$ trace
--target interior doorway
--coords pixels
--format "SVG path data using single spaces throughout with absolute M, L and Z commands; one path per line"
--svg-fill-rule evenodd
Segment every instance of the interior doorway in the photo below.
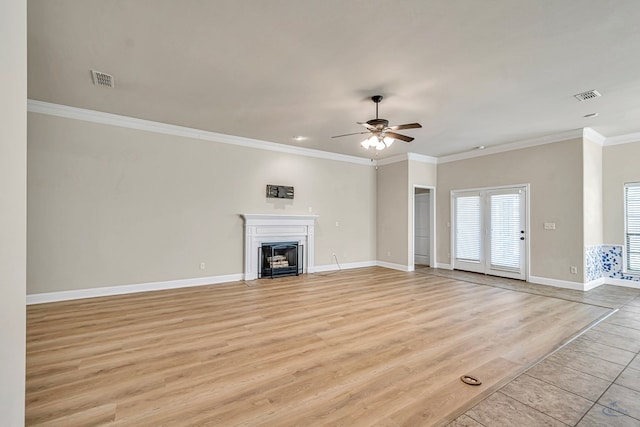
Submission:
M 415 185 L 413 189 L 413 207 L 412 246 L 411 260 L 413 264 L 413 268 L 424 266 L 431 267 L 435 267 L 435 189 L 432 187 L 421 186 Z

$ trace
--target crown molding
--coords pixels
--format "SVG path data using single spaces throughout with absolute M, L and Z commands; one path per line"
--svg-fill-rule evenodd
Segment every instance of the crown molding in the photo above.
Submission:
M 438 158 L 409 152 L 407 155 L 408 160 L 432 164 L 437 164 L 438 162 Z
M 438 158 L 433 157 L 409 152 L 378 160 L 374 161 L 376 166 L 382 166 L 409 160 L 414 161 L 425 163 L 434 164 L 438 164 Z
M 583 129 L 583 137 L 601 146 L 607 145 L 606 144 L 608 139 L 604 136 L 598 132 L 591 128 L 587 127 L 586 127 L 584 128 Z
M 559 133 L 536 138 L 528 139 L 500 145 L 488 147 L 482 150 L 475 150 L 444 156 L 438 158 L 438 163 L 445 163 L 472 158 L 485 156 L 510 151 L 542 145 L 583 137 L 583 129 L 575 129 Z
M 629 134 L 606 138 L 605 146 L 617 145 L 636 142 L 640 142 L 640 132 L 636 132 L 638 133 L 633 133 Z
M 370 166 L 373 164 L 370 159 L 295 146 L 207 131 L 186 127 L 130 117 L 109 113 L 28 99 L 27 104 L 27 111 L 30 112 L 67 118 L 157 133 L 185 137 L 257 149 L 281 152 L 298 155 Z
M 408 156 L 407 152 L 402 154 L 393 156 L 382 159 L 376 160 L 374 162 L 376 166 L 382 166 L 400 162 L 408 160 Z
M 281 152 L 291 154 L 370 166 L 381 166 L 408 160 L 432 164 L 445 163 L 541 145 L 577 138 L 585 138 L 600 145 L 609 146 L 636 142 L 640 142 L 640 132 L 610 137 L 606 137 L 591 128 L 576 129 L 546 136 L 518 141 L 490 147 L 483 150 L 476 150 L 435 157 L 413 153 L 407 153 L 373 161 L 368 158 L 347 155 L 249 138 L 213 132 L 109 113 L 29 99 L 27 103 L 27 112 L 42 114 L 151 132 L 209 141 L 257 149 Z

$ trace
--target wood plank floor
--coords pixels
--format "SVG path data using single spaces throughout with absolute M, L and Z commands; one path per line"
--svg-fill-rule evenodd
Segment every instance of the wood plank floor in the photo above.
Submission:
M 467 282 L 422 272 L 406 273 L 374 267 L 326 274 L 208 286 L 29 306 L 27 310 L 27 364 L 26 425 L 89 425 L 241 425 L 264 426 L 293 425 L 438 425 L 449 421 L 610 311 L 604 307 Z M 464 374 L 475 374 L 484 381 L 480 387 L 465 386 L 458 378 Z

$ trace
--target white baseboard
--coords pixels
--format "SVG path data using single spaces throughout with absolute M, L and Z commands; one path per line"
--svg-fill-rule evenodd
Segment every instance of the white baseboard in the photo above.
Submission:
M 624 287 L 632 288 L 636 289 L 640 289 L 640 282 L 636 281 L 620 279 L 612 278 L 605 278 L 603 279 L 605 283 L 605 284 Z
M 96 288 L 45 293 L 26 295 L 26 301 L 27 305 L 46 303 L 51 302 L 72 300 L 134 293 L 197 286 L 216 284 L 239 281 L 243 281 L 243 274 L 233 274 L 227 275 L 157 282 Z
M 585 283 L 572 282 L 546 278 L 530 276 L 529 282 L 539 284 L 583 291 L 588 291 L 605 284 L 636 289 L 640 289 L 640 282 L 638 281 L 627 280 L 612 278 L 601 278 Z
M 404 265 L 392 263 L 381 261 L 377 261 L 377 266 L 407 272 L 411 271 L 410 267 L 408 265 Z
M 243 274 L 225 275 L 137 284 L 64 291 L 26 295 L 26 304 L 29 305 L 45 303 L 134 293 L 161 290 L 234 282 L 243 280 Z M 613 278 L 602 278 L 586 283 L 573 282 L 533 276 L 529 276 L 529 282 L 538 284 L 583 291 L 587 291 L 604 284 L 640 289 L 640 282 Z M 407 272 L 411 271 L 409 266 L 381 261 L 365 261 L 341 264 L 342 270 L 377 266 Z M 336 264 L 315 266 L 312 272 L 323 272 L 339 270 Z M 437 264 L 437 268 L 452 270 L 451 264 Z
M 435 268 L 445 269 L 448 270 L 453 270 L 453 268 L 452 264 L 438 263 L 436 263 Z
M 557 287 L 567 289 L 571 289 L 576 290 L 585 291 L 585 284 L 578 282 L 574 282 L 555 279 L 540 277 L 533 276 L 529 276 L 529 282 L 532 283 L 544 285 Z
M 349 269 L 369 267 L 376 266 L 378 262 L 374 261 L 362 261 L 364 262 L 341 263 L 339 267 L 336 263 L 327 265 L 315 266 L 312 270 L 310 269 L 309 273 L 320 272 L 324 272 Z
M 599 278 L 592 281 L 588 282 L 584 284 L 584 291 L 588 291 L 593 289 L 606 283 L 605 278 Z

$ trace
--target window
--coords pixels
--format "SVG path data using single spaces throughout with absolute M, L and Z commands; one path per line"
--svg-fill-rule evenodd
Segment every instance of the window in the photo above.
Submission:
M 625 265 L 627 273 L 640 274 L 640 183 L 625 184 L 624 192 L 625 210 Z

